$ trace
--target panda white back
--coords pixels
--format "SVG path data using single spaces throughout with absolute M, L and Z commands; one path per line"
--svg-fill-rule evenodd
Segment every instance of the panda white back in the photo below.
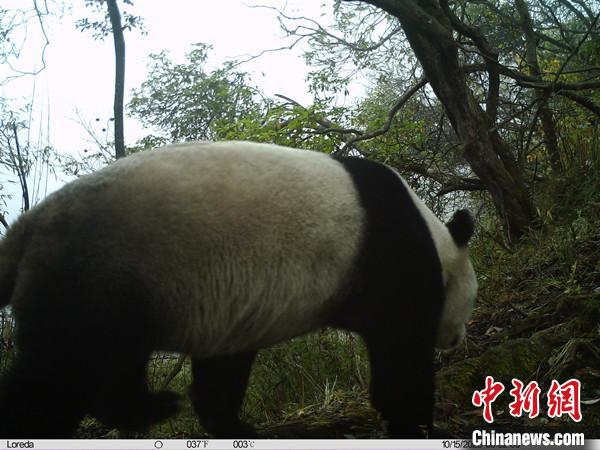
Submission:
M 188 353 L 198 357 L 261 348 L 322 326 L 335 294 L 348 278 L 361 243 L 364 214 L 350 176 L 338 162 L 324 154 L 270 145 L 241 142 L 218 142 L 175 145 L 130 156 L 71 184 L 39 207 L 48 217 L 57 209 L 70 216 L 70 226 L 77 232 L 94 236 L 94 241 L 83 244 L 90 255 L 86 263 L 97 265 L 110 260 L 113 272 L 133 272 L 147 283 L 153 307 L 168 333 L 164 335 L 161 349 Z M 106 215 L 116 226 L 111 226 L 103 220 Z

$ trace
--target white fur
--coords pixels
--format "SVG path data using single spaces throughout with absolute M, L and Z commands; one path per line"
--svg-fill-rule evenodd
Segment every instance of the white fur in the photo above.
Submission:
M 451 347 L 462 340 L 466 333 L 465 326 L 471 315 L 478 288 L 476 276 L 469 257 L 467 248 L 458 248 L 448 229 L 433 213 L 408 185 L 406 181 L 402 179 L 410 194 L 412 199 L 426 222 L 435 244 L 441 262 L 443 279 L 446 292 L 446 297 L 437 340 L 437 347 L 443 349 Z
M 341 164 L 324 154 L 272 145 L 243 142 L 181 144 L 133 155 L 118 161 L 96 173 L 79 179 L 53 195 L 38 208 L 39 222 L 48 221 L 58 211 L 73 218 L 72 229 L 100 221 L 93 233 L 103 260 L 111 261 L 111 273 L 136 273 L 149 284 L 148 291 L 155 297 L 148 300 L 170 331 L 161 348 L 201 357 L 260 348 L 320 327 L 334 295 L 347 280 L 361 243 L 365 218 L 352 180 Z

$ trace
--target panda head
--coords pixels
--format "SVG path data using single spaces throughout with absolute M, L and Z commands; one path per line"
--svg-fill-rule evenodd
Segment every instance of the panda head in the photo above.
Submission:
M 468 254 L 467 245 L 474 231 L 474 221 L 468 210 L 458 210 L 450 221 L 446 224 L 443 236 L 437 236 L 436 243 L 442 267 L 445 296 L 445 302 L 439 329 L 436 346 L 440 349 L 447 349 L 458 345 L 463 339 L 466 333 L 466 324 L 471 315 L 478 287 L 476 276 Z

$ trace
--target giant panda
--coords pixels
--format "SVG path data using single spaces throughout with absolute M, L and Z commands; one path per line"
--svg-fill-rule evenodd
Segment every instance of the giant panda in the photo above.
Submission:
M 372 404 L 387 422 L 390 437 L 423 437 L 422 429 L 432 427 L 434 396 L 434 347 L 447 348 L 462 340 L 478 286 L 466 247 L 475 227 L 468 211 L 458 211 L 446 226 L 440 222 L 393 169 L 360 157 L 333 157 L 317 152 L 246 142 L 185 143 L 134 154 L 68 184 L 19 218 L 0 243 L 0 305 L 10 304 L 16 323 L 16 357 L 0 382 L 0 437 L 70 437 L 86 413 L 121 429 L 142 429 L 177 412 L 180 397 L 171 392 L 148 392 L 145 370 L 150 353 L 159 350 L 192 355 L 193 383 L 189 392 L 200 422 L 215 437 L 247 437 L 254 431 L 238 417 L 254 357 L 259 349 L 326 326 L 354 331 L 364 337 L 370 358 Z

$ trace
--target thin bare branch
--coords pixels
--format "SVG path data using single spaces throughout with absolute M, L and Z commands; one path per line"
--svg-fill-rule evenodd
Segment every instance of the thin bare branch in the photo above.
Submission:
M 592 30 L 597 24 L 600 17 L 600 13 L 598 13 L 592 22 L 589 26 L 586 32 L 582 38 L 568 56 L 563 62 L 560 67 L 554 78 L 553 85 L 557 82 L 561 74 L 568 64 L 574 55 L 578 53 L 582 45 L 587 39 L 589 35 Z
M 594 14 L 594 13 L 589 7 L 584 0 L 574 0 L 572 1 L 581 7 L 582 7 L 588 16 L 590 20 L 593 20 Z
M 452 192 L 461 191 L 485 191 L 486 189 L 482 182 L 479 179 L 473 178 L 470 179 L 464 178 L 456 182 L 450 182 L 446 184 L 442 185 L 442 187 L 436 194 L 437 197 L 440 197 Z
M 513 121 L 514 119 L 531 110 L 541 99 L 536 98 L 524 107 L 518 110 L 506 118 L 500 123 L 489 129 L 490 132 L 495 132 L 499 130 L 509 123 Z
M 310 37 L 309 35 L 301 35 L 293 42 L 289 45 L 276 48 L 266 49 L 256 54 L 252 55 L 248 55 L 243 59 L 237 60 L 233 63 L 231 67 L 236 67 L 242 64 L 244 64 L 261 57 L 266 54 L 271 53 L 282 51 L 289 51 L 294 49 L 301 41 Z
M 367 140 L 385 134 L 391 127 L 393 119 L 399 110 L 409 101 L 412 96 L 428 83 L 427 78 L 423 78 L 419 81 L 401 96 L 390 110 L 386 122 L 383 127 L 368 133 L 364 133 L 351 139 L 345 143 L 343 147 L 340 149 L 339 154 L 346 154 L 353 144 L 357 142 Z
M 589 110 L 599 117 L 600 117 L 600 106 L 593 102 L 590 98 L 582 96 L 571 91 L 558 91 L 557 94 L 563 96 L 572 100 Z
M 0 213 L 0 222 L 7 230 L 9 227 L 9 225 L 5 218 L 4 214 L 2 213 Z
M 27 39 L 27 28 L 29 21 L 34 19 L 38 22 L 44 41 L 41 51 L 41 67 L 33 70 L 23 70 L 14 66 L 7 56 L 2 61 L 10 70 L 11 74 L 4 77 L 0 82 L 0 86 L 4 86 L 11 81 L 26 76 L 35 76 L 46 69 L 46 50 L 50 43 L 43 20 L 43 16 L 50 14 L 45 4 L 45 11 L 41 10 L 38 5 L 37 0 L 32 0 L 34 10 L 20 11 L 24 18 L 19 21 L 12 21 L 8 24 L 3 24 L 3 33 L 5 38 L 13 28 L 20 27 L 24 28 L 25 39 Z M 15 48 L 10 53 L 18 59 L 20 55 L 20 49 Z
M 514 20 L 512 16 L 506 14 L 492 2 L 487 0 L 472 0 L 471 3 L 483 4 L 492 11 L 507 24 L 512 24 Z M 569 51 L 573 48 L 567 43 L 556 39 L 543 33 L 536 31 L 536 37 L 540 40 L 548 42 L 559 48 Z
M 558 82 L 554 83 L 550 82 L 540 81 L 534 77 L 503 65 L 498 66 L 500 74 L 515 80 L 519 86 L 530 88 L 535 88 L 547 90 L 555 92 L 562 90 L 584 90 L 600 88 L 600 81 L 590 81 L 569 83 L 563 82 Z M 461 67 L 467 73 L 482 71 L 487 70 L 487 69 L 484 65 L 476 64 L 472 64 Z
M 396 17 L 404 17 L 407 25 L 421 29 L 423 28 L 423 24 L 427 24 L 427 33 L 438 39 L 445 41 L 453 40 L 451 30 L 442 25 L 440 22 L 430 15 L 414 0 L 404 0 L 400 1 L 392 0 L 369 0 L 369 3 L 386 11 Z M 358 0 L 343 0 L 350 3 Z
M 275 11 L 278 15 L 279 19 L 283 18 L 290 21 L 304 21 L 313 25 L 312 26 L 300 25 L 293 29 L 288 28 L 280 20 L 280 24 L 284 30 L 289 35 L 298 35 L 299 30 L 306 30 L 310 34 L 301 34 L 303 38 L 311 36 L 313 34 L 318 34 L 329 37 L 335 42 L 343 45 L 354 51 L 366 53 L 378 49 L 395 36 L 403 31 L 400 26 L 393 26 L 390 31 L 385 34 L 376 42 L 367 46 L 360 45 L 356 42 L 351 42 L 330 32 L 315 20 L 304 16 L 291 16 L 286 14 L 276 7 L 265 5 L 249 5 L 250 8 L 261 8 Z
M 42 63 L 42 67 L 40 71 L 46 68 L 45 54 L 47 48 L 50 43 L 42 18 L 43 13 L 40 10 L 37 3 L 37 0 L 33 0 L 33 3 L 36 14 L 40 28 L 45 40 L 42 51 L 41 59 Z M 45 5 L 46 9 L 46 15 L 48 12 L 47 5 Z
M 397 165 L 400 169 L 417 174 L 437 182 L 441 187 L 436 194 L 437 198 L 452 192 L 459 191 L 482 191 L 487 190 L 479 178 L 460 176 L 445 173 L 428 165 L 413 161 L 407 160 L 403 160 Z
M 558 1 L 578 17 L 581 21 L 585 23 L 589 26 L 590 24 L 590 19 L 593 18 L 593 13 L 588 17 L 585 15 L 575 7 L 567 0 L 560 0 Z M 589 13 L 589 12 L 592 12 L 588 10 L 585 11 Z

